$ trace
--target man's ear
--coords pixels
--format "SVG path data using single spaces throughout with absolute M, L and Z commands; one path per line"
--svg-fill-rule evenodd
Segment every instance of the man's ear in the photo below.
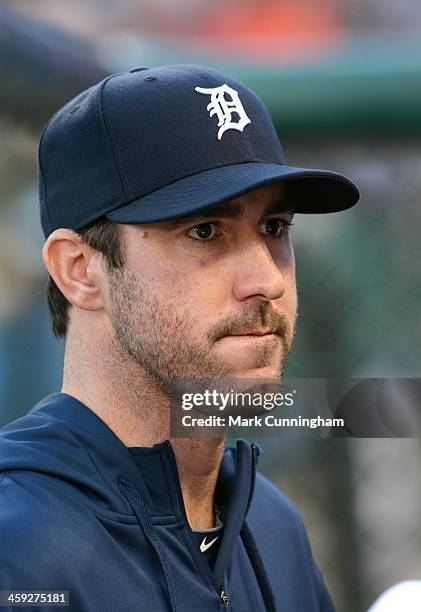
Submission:
M 101 310 L 103 306 L 103 291 L 105 276 L 100 254 L 83 241 L 77 233 L 69 229 L 58 229 L 50 234 L 43 248 L 43 261 L 56 285 L 71 304 L 85 310 Z

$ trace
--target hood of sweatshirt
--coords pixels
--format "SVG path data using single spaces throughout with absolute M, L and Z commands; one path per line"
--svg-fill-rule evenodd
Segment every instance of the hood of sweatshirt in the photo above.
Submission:
M 150 447 L 126 447 L 102 419 L 91 410 L 71 396 L 61 393 L 53 393 L 40 402 L 25 416 L 4 427 L 0 433 L 0 472 L 24 471 L 44 474 L 72 485 L 73 495 L 103 514 L 114 517 L 130 514 L 135 514 L 160 559 L 171 597 L 171 579 L 161 546 L 156 537 L 155 526 L 165 523 L 169 516 L 188 524 L 182 496 L 176 461 L 170 442 L 166 441 Z M 256 446 L 240 439 L 235 448 L 227 447 L 223 456 L 215 494 L 215 502 L 220 510 L 224 528 L 212 577 L 216 589 L 220 591 L 225 573 L 250 506 L 254 489 L 256 464 L 260 449 Z

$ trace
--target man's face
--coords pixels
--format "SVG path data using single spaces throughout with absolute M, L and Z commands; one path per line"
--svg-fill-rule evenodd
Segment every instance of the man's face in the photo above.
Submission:
M 182 379 L 237 378 L 280 378 L 293 338 L 297 308 L 294 253 L 287 228 L 293 213 L 282 184 L 274 183 L 259 188 L 198 216 L 150 224 L 122 226 L 127 262 L 123 269 L 112 271 L 109 278 L 109 312 L 116 348 L 122 356 L 137 364 L 167 392 L 174 390 L 174 381 Z

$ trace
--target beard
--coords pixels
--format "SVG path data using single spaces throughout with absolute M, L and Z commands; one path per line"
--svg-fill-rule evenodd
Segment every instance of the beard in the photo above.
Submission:
M 215 354 L 215 342 L 226 335 L 240 333 L 246 329 L 269 328 L 281 338 L 282 348 L 279 364 L 279 380 L 281 379 L 294 334 L 295 320 L 290 331 L 286 316 L 277 312 L 269 301 L 257 306 L 248 305 L 240 315 L 226 317 L 213 325 L 205 337 L 201 338 L 194 334 L 194 330 L 200 328 L 192 309 L 193 304 L 189 303 L 187 308 L 181 303 L 174 303 L 177 297 L 176 288 L 171 295 L 159 290 L 150 281 L 142 283 L 137 276 L 126 268 L 110 271 L 109 281 L 111 310 L 111 322 L 114 334 L 113 344 L 121 357 L 139 366 L 168 396 L 186 391 L 186 380 L 191 393 L 195 381 L 223 380 L 227 382 L 239 379 L 233 375 L 233 366 Z M 275 340 L 253 349 L 254 367 L 263 367 L 273 362 L 274 351 L 279 352 L 279 341 Z

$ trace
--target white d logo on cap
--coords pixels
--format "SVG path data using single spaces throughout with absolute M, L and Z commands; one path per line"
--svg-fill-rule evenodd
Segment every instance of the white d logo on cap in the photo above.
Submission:
M 218 127 L 220 128 L 218 132 L 218 140 L 221 140 L 223 134 L 230 129 L 234 129 L 242 132 L 245 126 L 251 123 L 251 121 L 246 114 L 243 106 L 239 98 L 238 92 L 227 85 L 228 84 L 224 84 L 219 87 L 213 88 L 209 88 L 195 87 L 195 91 L 202 94 L 207 94 L 211 96 L 211 101 L 206 108 L 210 113 L 210 118 L 216 113 L 218 120 Z M 232 113 L 238 114 L 239 119 L 236 123 L 232 121 Z M 228 99 L 224 96 L 229 95 Z

